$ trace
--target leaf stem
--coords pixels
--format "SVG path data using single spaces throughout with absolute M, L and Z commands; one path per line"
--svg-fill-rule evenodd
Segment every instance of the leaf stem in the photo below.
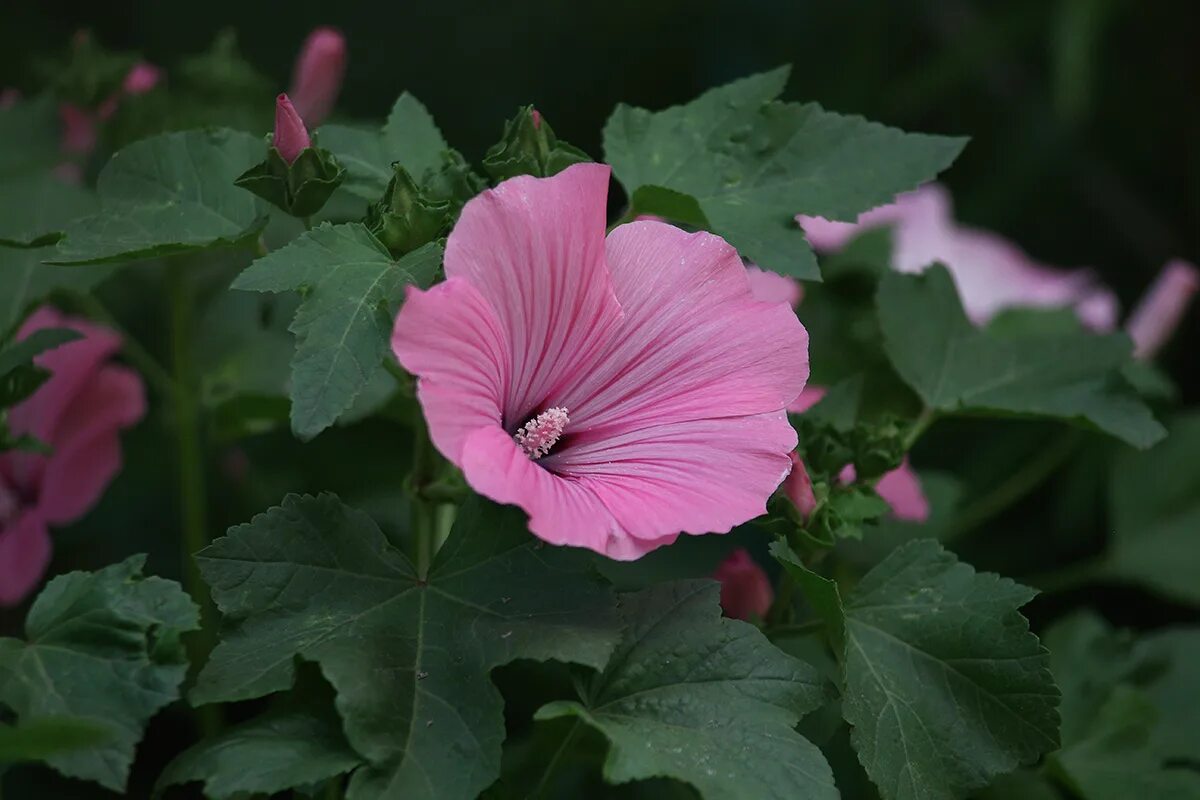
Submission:
M 151 384 L 159 393 L 168 398 L 172 397 L 175 392 L 174 380 L 165 367 L 128 332 L 115 317 L 94 295 L 84 292 L 72 292 L 72 299 L 75 306 L 82 312 L 94 320 L 103 324 L 118 333 L 122 340 L 122 351 L 132 364 Z
M 413 464 L 409 479 L 411 491 L 411 511 L 412 531 L 415 541 L 415 557 L 418 578 L 423 581 L 427 579 L 432 560 L 437 523 L 437 503 L 426 494 L 425 489 L 432 481 L 435 458 L 432 444 L 424 421 L 419 412 L 415 414 L 413 453 Z
M 192 349 L 193 307 L 194 296 L 187 262 L 169 265 L 167 275 L 170 315 L 170 338 L 172 354 L 174 411 L 177 441 L 178 471 L 184 578 L 188 592 L 200 608 L 201 630 L 192 641 L 191 663 L 199 665 L 214 645 L 215 610 L 192 555 L 208 544 L 204 466 Z M 215 707 L 205 706 L 198 711 L 202 733 L 208 735 L 214 734 L 219 726 Z
M 904 451 L 910 451 L 916 442 L 938 418 L 938 411 L 932 408 L 926 407 L 921 412 L 907 433 L 904 440 Z
M 529 796 L 533 798 L 545 796 L 545 792 L 548 788 L 550 779 L 557 769 L 559 764 L 578 733 L 581 725 L 581 720 L 576 718 L 572 726 L 547 764 L 538 783 Z

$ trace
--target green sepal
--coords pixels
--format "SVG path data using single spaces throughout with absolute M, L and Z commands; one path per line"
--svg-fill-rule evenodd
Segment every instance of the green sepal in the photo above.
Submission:
M 543 118 L 535 124 L 534 106 L 524 106 L 513 118 L 506 122 L 502 139 L 491 147 L 485 155 L 482 162 L 486 172 L 497 182 L 519 175 L 529 174 L 538 177 L 549 177 L 574 164 L 592 160 L 586 153 L 565 142 L 558 140 L 548 122 Z
M 382 198 L 368 209 L 366 224 L 371 233 L 397 258 L 435 239 L 442 232 L 452 208 L 452 201 L 433 196 L 418 186 L 406 169 L 397 162 L 393 164 L 393 177 L 389 182 Z
M 271 146 L 265 160 L 246 171 L 235 180 L 236 185 L 253 193 L 293 216 L 302 218 L 311 216 L 320 210 L 345 177 L 345 170 L 333 154 L 326 150 L 314 147 L 304 148 L 291 165 L 287 163 L 276 147 Z
M 432 201 L 449 203 L 451 211 L 455 216 L 467 201 L 487 188 L 487 181 L 475 172 L 459 151 L 452 149 L 442 152 L 442 163 L 440 167 L 425 172 L 422 189 Z

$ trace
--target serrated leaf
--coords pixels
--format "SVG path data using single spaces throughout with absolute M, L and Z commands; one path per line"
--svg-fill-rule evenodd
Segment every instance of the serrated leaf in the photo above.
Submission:
M 325 780 L 343 774 L 360 765 L 363 761 L 346 742 L 337 715 L 330 709 L 310 708 L 289 709 L 271 712 L 228 729 L 214 738 L 201 741 L 174 759 L 163 771 L 157 783 L 156 794 L 169 786 L 192 782 L 203 783 L 205 796 L 214 800 L 224 800 L 250 794 L 271 794 Z
M 1200 413 L 1193 411 L 1179 416 L 1171 422 L 1169 436 L 1154 448 L 1144 452 L 1123 452 L 1114 460 L 1110 476 L 1110 504 L 1113 534 L 1103 568 L 1104 574 L 1143 585 L 1182 602 L 1200 606 L 1200 489 Z
M 770 552 L 797 583 L 816 616 L 824 622 L 827 627 L 829 638 L 836 651 L 841 652 L 845 647 L 845 615 L 839 588 L 836 582 L 818 574 L 805 565 L 782 541 L 774 541 L 770 546 Z
M 398 162 L 419 182 L 428 170 L 436 169 L 442 164 L 441 156 L 449 147 L 427 109 L 411 94 L 404 92 L 396 101 L 382 130 L 377 130 L 339 125 L 326 125 L 320 129 L 317 140 L 321 146 L 334 154 L 346 169 L 347 175 L 343 187 L 371 202 L 380 198 L 393 174 L 392 162 Z
M 22 724 L 67 716 L 94 723 L 110 738 L 103 746 L 46 756 L 46 762 L 64 775 L 94 781 L 114 791 L 123 790 L 137 744 L 150 717 L 177 697 L 188 667 L 179 636 L 198 627 L 198 610 L 176 582 L 141 575 L 145 556 L 135 556 L 94 573 L 74 572 L 52 579 L 33 604 L 26 621 L 27 641 L 0 638 L 0 702 L 12 708 Z
M 801 212 L 845 221 L 929 180 L 953 161 L 965 144 L 965 139 L 910 134 L 853 116 L 829 113 L 816 104 L 774 103 L 787 79 L 787 69 L 778 69 L 713 89 L 690 103 L 655 113 L 619 104 L 603 131 L 606 159 L 631 197 L 642 185 L 663 187 L 693 197 L 714 230 L 760 266 L 800 278 L 820 279 L 816 261 L 793 216 Z
M 54 244 L 60 237 L 63 224 L 70 220 L 93 212 L 98 207 L 95 195 L 82 187 L 64 182 L 48 172 L 43 172 L 0 182 L 0 247 L 41 247 Z
M 354 773 L 348 796 L 352 800 L 474 797 L 498 776 L 504 729 L 501 698 L 487 676 L 491 668 L 518 658 L 555 659 L 602 667 L 618 638 L 610 593 L 587 574 L 574 551 L 544 546 L 528 536 L 521 511 L 475 499 L 462 507 L 449 538 L 436 555 L 428 577 L 422 581 L 407 557 L 390 543 L 371 519 L 329 495 L 292 497 L 202 551 L 196 559 L 226 619 L 227 631 L 199 678 L 191 698 L 198 703 L 249 699 L 292 686 L 295 657 L 317 662 L 337 693 L 337 704 L 350 744 L 371 763 Z
M 394 317 L 407 285 L 428 286 L 441 262 L 442 248 L 438 243 L 429 243 L 395 261 L 381 243 L 359 222 L 333 226 L 326 223 L 251 264 L 231 285 L 235 289 L 270 292 L 304 290 L 302 302 L 289 328 L 297 337 L 290 390 L 292 399 L 292 427 L 297 436 L 309 440 L 333 423 L 383 366 Z
M 852 741 L 862 764 L 886 800 L 953 800 L 987 785 L 991 779 L 1058 747 L 1058 692 L 1050 673 L 1048 655 L 1017 610 L 1034 596 L 1034 591 L 993 574 L 978 573 L 930 540 L 915 540 L 900 547 L 866 575 L 845 600 L 844 717 L 852 727 Z
M 1119 372 L 1131 360 L 1131 342 L 1122 334 L 1099 336 L 1086 333 L 1004 336 L 976 329 L 966 318 L 949 272 L 940 264 L 918 275 L 886 274 L 880 283 L 876 302 L 886 351 L 898 373 L 931 408 L 949 412 L 965 412 L 1055 418 L 1096 428 L 1140 448 L 1149 447 L 1166 433 Z
M 581 702 L 554 702 L 538 711 L 538 720 L 574 715 L 609 738 L 610 747 L 603 769 L 605 779 L 614 784 L 664 775 L 688 782 L 707 799 L 838 798 L 831 771 L 820 751 L 792 729 L 802 715 L 820 706 L 825 696 L 817 671 L 778 650 L 752 625 L 720 617 L 719 585 L 707 580 L 667 583 L 621 598 L 621 614 L 627 629 L 620 645 Z
M 101 202 L 101 212 L 68 223 L 52 262 L 62 264 L 87 264 L 120 262 L 178 254 L 241 243 L 261 230 L 267 219 L 266 205 L 253 195 L 233 185 L 236 178 L 260 160 L 265 150 L 262 138 L 222 128 L 167 133 L 141 140 L 116 153 L 100 173 L 97 186 Z

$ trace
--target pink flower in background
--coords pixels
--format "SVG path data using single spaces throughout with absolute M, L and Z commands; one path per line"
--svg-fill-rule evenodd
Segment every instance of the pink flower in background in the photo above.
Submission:
M 279 94 L 277 98 L 274 129 L 272 143 L 285 161 L 289 164 L 293 163 L 302 151 L 311 146 L 311 141 L 302 118 L 297 112 L 287 94 Z
M 720 603 L 725 615 L 733 619 L 748 620 L 753 617 L 764 618 L 774 601 L 774 592 L 768 577 L 764 571 L 744 548 L 738 548 L 722 561 L 712 576 L 721 584 Z
M 862 230 L 888 225 L 893 226 L 894 247 L 891 266 L 896 270 L 909 273 L 920 272 L 934 262 L 942 262 L 951 273 L 968 316 L 977 324 L 983 324 L 1002 309 L 1025 307 L 1072 307 L 1086 326 L 1098 330 L 1111 330 L 1116 324 L 1117 306 L 1114 294 L 1096 282 L 1089 270 L 1066 271 L 1039 264 L 1010 242 L 990 232 L 959 225 L 953 218 L 952 202 L 945 188 L 933 183 L 897 197 L 895 202 L 864 213 L 856 223 L 842 223 L 801 215 L 796 218 L 817 251 L 837 251 Z
M 93 111 L 70 103 L 60 103 L 59 114 L 62 125 L 61 149 L 66 154 L 76 156 L 86 156 L 94 150 L 98 139 L 98 124 L 111 118 L 118 108 L 122 97 L 139 95 L 150 91 L 162 81 L 163 69 L 147 62 L 138 62 L 125 76 L 121 90 L 107 98 Z
M 311 32 L 303 44 L 295 63 L 289 93 L 299 114 L 310 127 L 316 127 L 330 115 L 335 106 L 343 81 L 347 60 L 347 48 L 345 39 L 341 32 L 331 27 L 318 27 Z
M 796 436 L 783 411 L 807 379 L 807 334 L 789 307 L 754 300 L 740 257 L 722 238 L 649 221 L 631 222 L 604 236 L 609 167 L 579 163 L 550 178 L 515 177 L 469 201 L 450 236 L 444 260 L 447 280 L 425 292 L 412 287 L 395 323 L 392 345 L 400 364 L 419 377 L 418 393 L 435 447 L 461 469 L 472 488 L 495 501 L 518 505 L 528 513 L 531 532 L 548 542 L 585 547 L 621 560 L 634 559 L 687 533 L 723 532 L 765 512 L 765 502 L 789 472 Z
M 8 422 L 14 435 L 30 435 L 52 447 L 50 456 L 16 451 L 0 452 L 0 605 L 16 604 L 38 584 L 51 557 L 48 527 L 67 524 L 81 517 L 95 504 L 122 464 L 118 431 L 136 424 L 145 413 L 144 389 L 140 378 L 128 368 L 107 363 L 120 347 L 120 338 L 108 329 L 78 319 L 67 317 L 50 308 L 42 308 L 29 317 L 17 333 L 20 340 L 41 329 L 67 327 L 82 333 L 83 337 L 36 356 L 35 363 L 51 372 L 51 377 L 31 396 L 10 410 Z
M 164 78 L 163 70 L 156 65 L 143 61 L 136 64 L 125 77 L 122 87 L 123 92 L 127 95 L 134 96 L 146 93 L 154 89 Z
M 783 490 L 788 499 L 792 502 L 802 519 L 806 521 L 816 509 L 817 503 L 813 490 L 812 482 L 802 461 L 794 450 L 790 455 L 792 463 L 792 470 L 782 484 Z
M 783 302 L 793 308 L 799 304 L 803 296 L 803 289 L 799 282 L 792 278 L 771 271 L 763 270 L 755 266 L 747 266 L 747 274 L 753 296 L 757 299 L 764 302 Z
M 1200 287 L 1200 273 L 1194 265 L 1179 259 L 1168 263 L 1135 308 L 1126 324 L 1126 330 L 1135 343 L 1135 357 L 1143 359 L 1152 358 L 1173 333 L 1182 320 L 1193 297 Z

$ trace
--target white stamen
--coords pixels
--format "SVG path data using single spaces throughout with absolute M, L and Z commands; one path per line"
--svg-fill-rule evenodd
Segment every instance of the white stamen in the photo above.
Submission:
M 536 459 L 546 455 L 561 436 L 569 420 L 567 409 L 562 407 L 552 407 L 525 423 L 513 438 L 531 459 Z

